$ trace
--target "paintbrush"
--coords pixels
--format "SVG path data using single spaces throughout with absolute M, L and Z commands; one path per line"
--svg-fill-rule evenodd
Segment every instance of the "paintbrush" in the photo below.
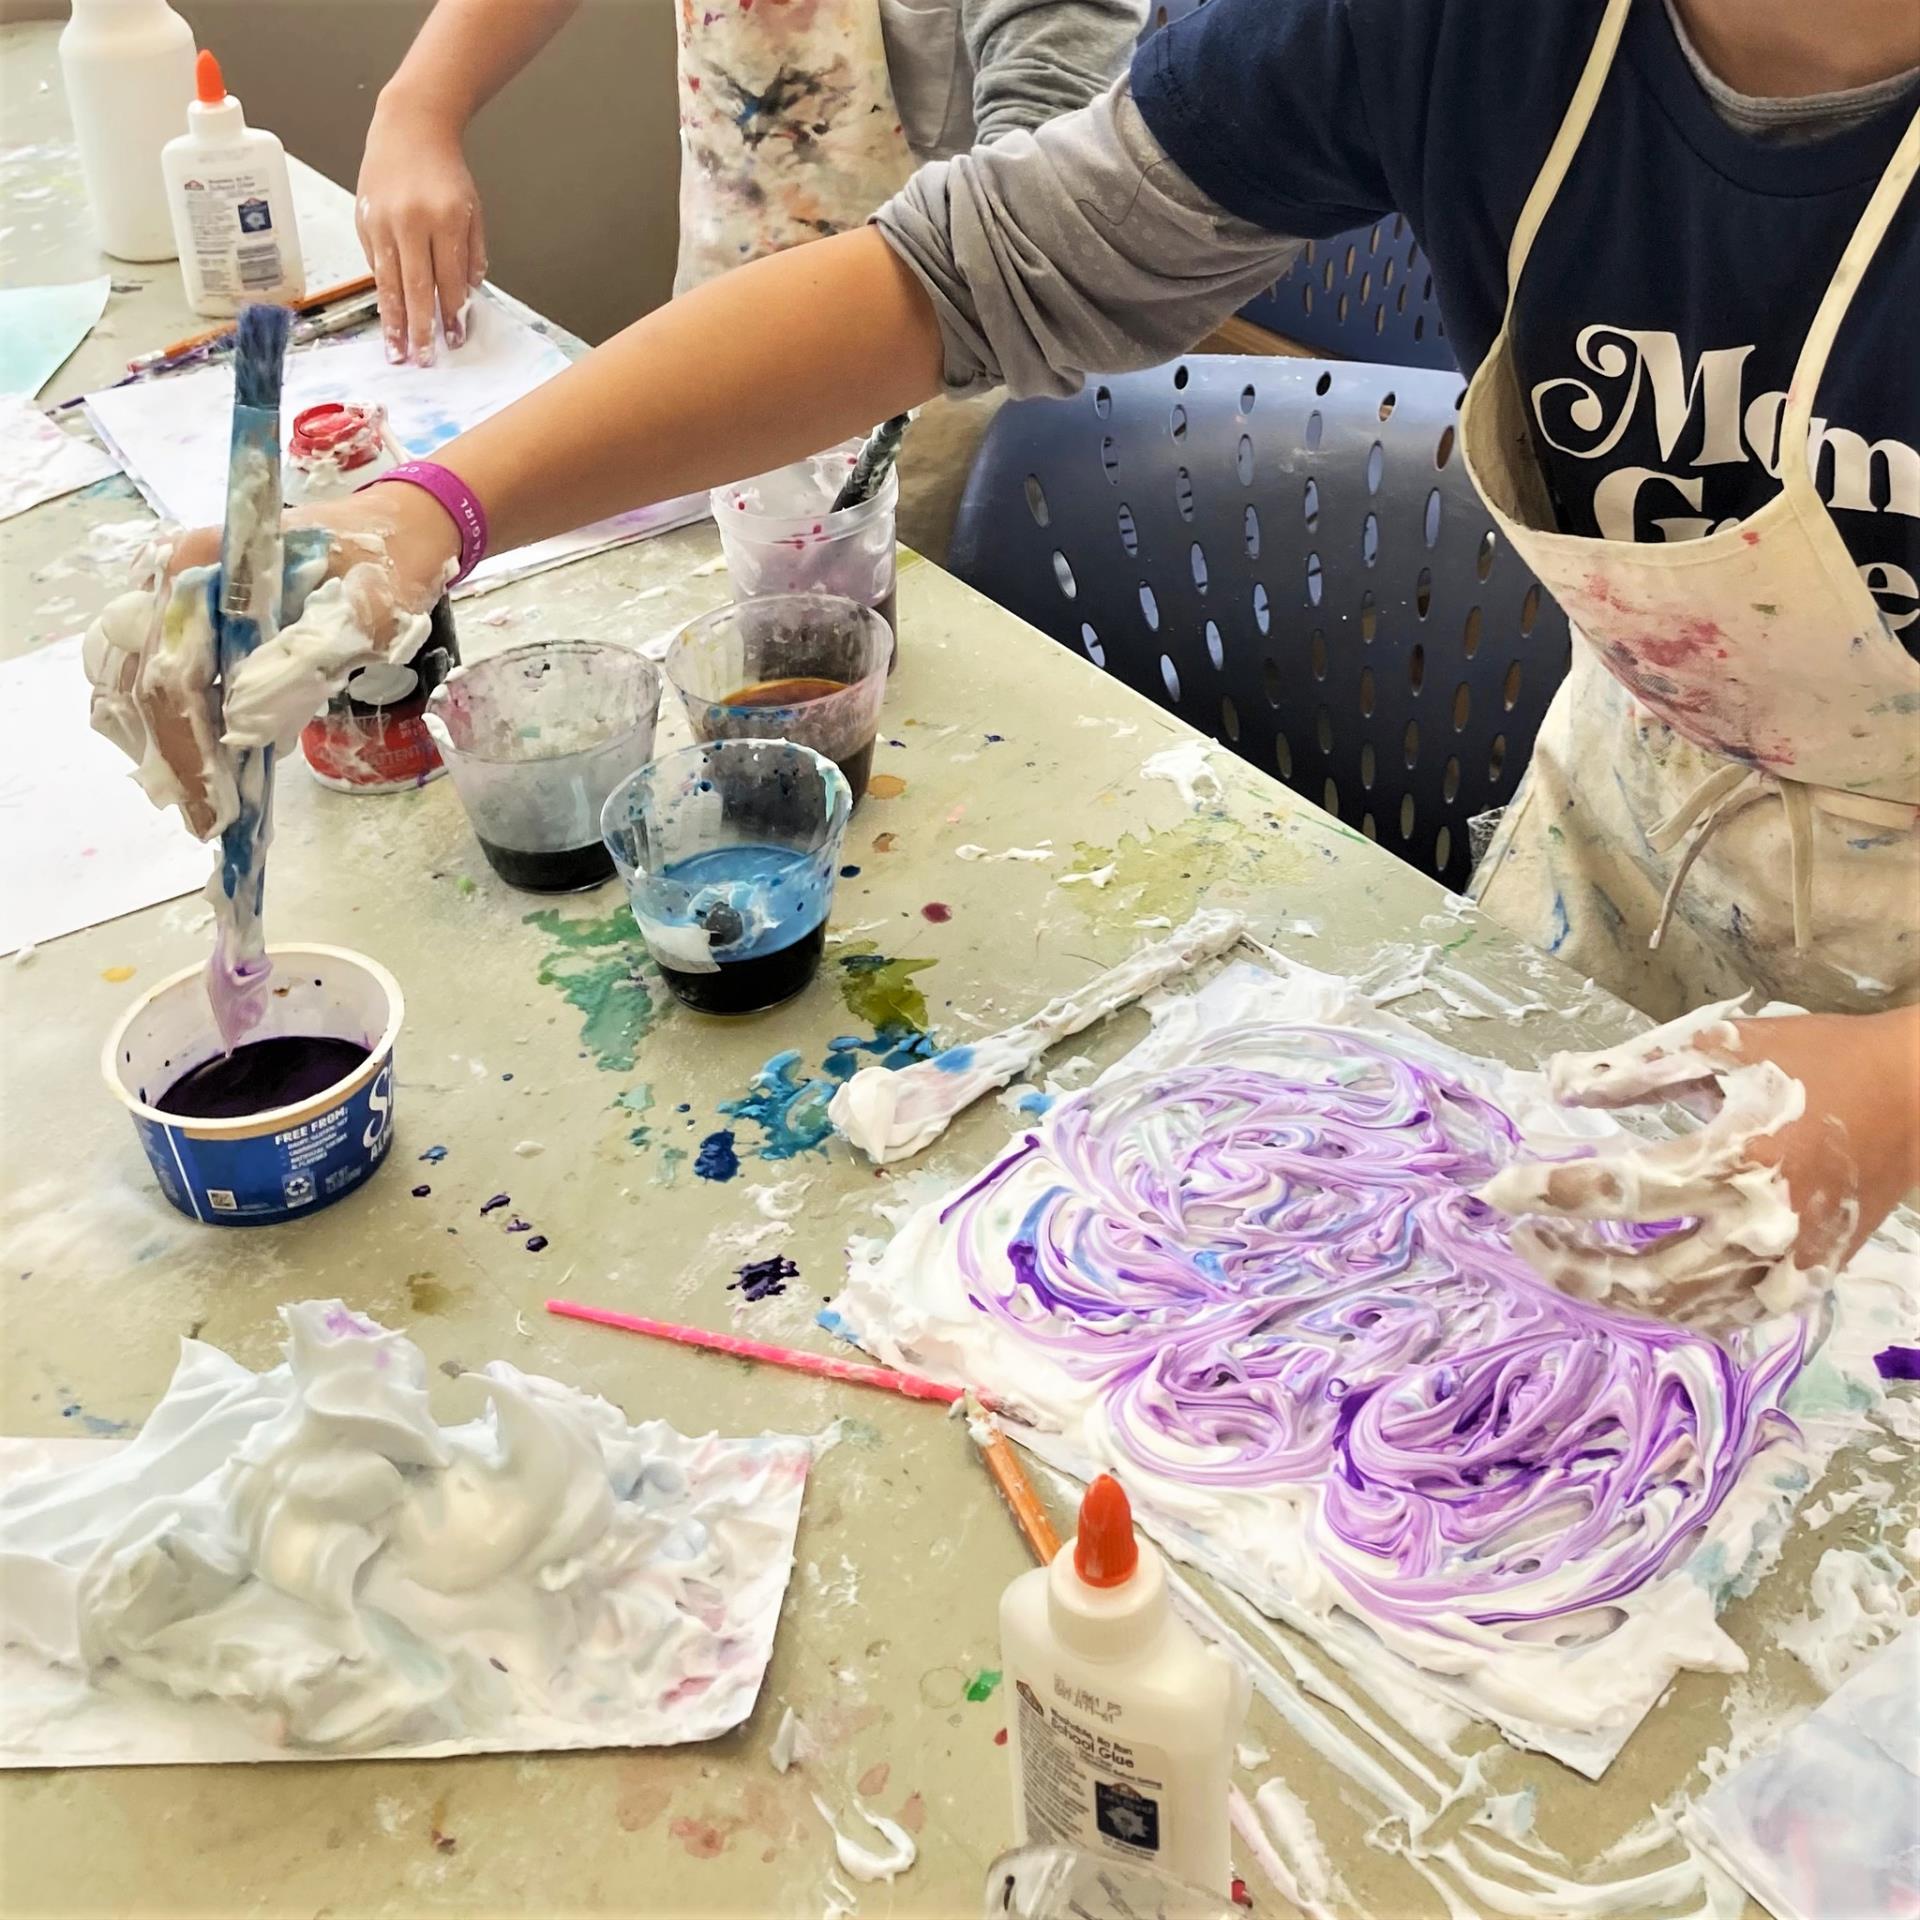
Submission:
M 281 476 L 279 416 L 285 354 L 292 316 L 284 306 L 255 305 L 242 310 L 235 332 L 235 376 L 226 513 L 222 535 L 215 641 L 223 697 L 242 661 L 278 631 L 282 586 Z M 230 1052 L 262 1016 L 269 973 L 262 920 L 266 849 L 271 837 L 273 749 L 266 747 L 235 753 L 234 772 L 239 801 L 235 819 L 222 831 L 215 906 L 218 929 L 209 976 L 209 995 L 221 1035 Z
M 131 376 L 161 370 L 209 348 L 222 347 L 232 349 L 237 338 L 237 324 L 225 322 L 128 361 L 127 370 Z M 337 304 L 372 294 L 375 284 L 372 275 L 366 275 L 318 291 L 286 304 L 288 312 L 308 317 Z
M 1049 1567 L 1060 1551 L 1060 1541 L 1041 1502 L 1012 1447 L 990 1413 L 982 1408 L 975 1394 L 966 1395 L 969 1434 L 989 1472 L 1004 1497 L 1038 1564 Z
M 890 418 L 875 428 L 862 446 L 849 476 L 832 503 L 832 511 L 839 512 L 861 504 L 870 498 L 884 480 L 897 458 L 911 415 L 903 413 Z

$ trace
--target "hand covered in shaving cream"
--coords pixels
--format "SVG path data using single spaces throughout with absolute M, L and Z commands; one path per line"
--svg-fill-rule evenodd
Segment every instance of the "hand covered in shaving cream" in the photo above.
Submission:
M 1831 1278 L 1920 1177 L 1920 1009 L 1861 1016 L 1782 1014 L 1739 1020 L 1737 1000 L 1705 1007 L 1616 1049 L 1556 1056 L 1547 1066 L 1551 1092 L 1566 1105 L 1615 1108 L 1672 1098 L 1703 1114 L 1705 1125 L 1682 1136 L 1569 1162 L 1515 1164 L 1488 1182 L 1480 1197 L 1516 1217 L 1513 1240 L 1551 1282 L 1565 1291 L 1700 1324 L 1732 1325 L 1793 1309 Z M 1604 1239 L 1576 1223 L 1625 1223 Z
M 430 498 L 406 499 L 415 489 L 393 487 L 287 516 L 281 630 L 246 659 L 228 687 L 217 684 L 218 529 L 201 529 L 155 545 L 140 562 L 141 584 L 111 602 L 87 632 L 82 655 L 92 688 L 92 725 L 136 762 L 136 777 L 157 806 L 178 805 L 191 833 L 206 840 L 232 820 L 237 807 L 231 752 L 271 745 L 290 750 L 302 727 L 358 668 L 383 660 L 405 660 L 417 649 L 445 579 L 452 524 Z M 436 541 L 421 506 L 446 526 L 447 539 Z

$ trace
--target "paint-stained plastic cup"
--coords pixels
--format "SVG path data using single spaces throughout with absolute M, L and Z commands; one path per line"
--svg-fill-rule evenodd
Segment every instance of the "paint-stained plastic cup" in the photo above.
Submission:
M 892 633 L 878 613 L 843 596 L 805 592 L 738 601 L 692 621 L 672 640 L 663 663 L 666 677 L 680 695 L 695 739 L 783 738 L 810 747 L 839 765 L 857 806 L 867 787 L 892 651 Z
M 602 821 L 607 846 L 626 885 L 640 933 L 671 989 L 687 1006 L 712 1014 L 761 1012 L 802 992 L 818 967 L 852 798 L 846 779 L 833 761 L 800 744 L 744 738 L 700 744 L 663 757 L 642 769 L 610 796 Z
M 610 879 L 613 868 L 599 831 L 607 795 L 652 755 L 660 687 L 658 669 L 631 648 L 590 641 L 556 640 L 520 646 L 454 670 L 432 693 L 424 715 L 483 851 L 495 871 L 511 885 L 534 892 L 576 892 Z
M 188 1118 L 164 1112 L 154 1103 L 189 1073 L 225 1052 L 208 1005 L 205 965 L 187 968 L 151 988 L 116 1024 L 102 1051 L 102 1069 L 110 1090 L 129 1112 L 162 1191 L 174 1207 L 207 1225 L 271 1225 L 328 1206 L 364 1184 L 384 1161 L 393 1135 L 394 1050 L 405 1008 L 398 981 L 375 961 L 344 948 L 307 944 L 269 947 L 273 970 L 265 1017 L 249 1041 L 295 1036 L 347 1040 L 369 1048 L 368 1057 L 335 1083 L 298 1102 L 231 1119 Z
M 850 474 L 864 442 L 856 438 L 793 465 L 712 490 L 710 504 L 737 599 L 798 592 L 826 592 L 877 610 L 897 639 L 897 469 L 890 469 L 869 500 L 835 513 L 831 504 Z

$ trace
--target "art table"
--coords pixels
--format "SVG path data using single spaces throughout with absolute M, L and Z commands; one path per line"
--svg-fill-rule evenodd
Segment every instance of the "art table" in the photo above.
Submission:
M 824 971 L 802 1000 L 769 1017 L 723 1026 L 672 1010 L 611 887 L 554 903 L 510 892 L 490 875 L 446 782 L 401 797 L 343 798 L 285 770 L 269 894 L 274 937 L 341 942 L 380 958 L 404 985 L 395 1161 L 365 1193 L 308 1220 L 262 1232 L 212 1232 L 169 1209 L 98 1073 L 100 1039 L 132 994 L 207 953 L 205 906 L 196 896 L 64 938 L 0 972 L 5 1323 L 0 1431 L 34 1435 L 114 1434 L 141 1420 L 171 1373 L 178 1336 L 197 1332 L 258 1367 L 274 1352 L 277 1302 L 330 1293 L 413 1336 L 447 1375 L 500 1355 L 691 1431 L 840 1430 L 808 1487 L 796 1571 L 766 1693 L 740 1733 L 700 1748 L 440 1762 L 10 1774 L 0 1782 L 0 1899 L 10 1911 L 486 1911 L 819 1914 L 834 1856 L 809 1788 L 842 1810 L 857 1796 L 919 1832 L 920 1862 L 892 1885 L 857 1888 L 862 1914 L 975 1912 L 984 1869 L 1010 1835 L 995 1605 L 1026 1553 L 958 1424 L 932 1408 L 549 1320 L 539 1305 L 551 1293 L 801 1344 L 825 1341 L 812 1317 L 837 1292 L 848 1238 L 890 1231 L 884 1214 L 988 1159 L 1010 1116 L 985 1100 L 924 1159 L 881 1176 L 842 1147 L 801 1147 L 766 1104 L 727 1116 L 780 1049 L 816 1071 L 832 1039 L 907 1019 L 954 1039 L 1014 1020 L 1203 903 L 1244 906 L 1274 948 L 1336 973 L 1389 972 L 1430 946 L 1492 1018 L 1454 1017 L 1453 1043 L 1518 1063 L 1619 1036 L 1634 1018 L 1242 761 L 1218 754 L 1219 803 L 1195 807 L 1141 765 L 1187 729 L 925 563 L 902 557 L 902 663 L 889 695 L 873 793 L 855 817 Z M 1817 1690 L 1774 1639 L 1823 1547 L 1874 1539 L 1885 1506 L 1914 1504 L 1910 1456 L 1896 1503 L 1861 1501 L 1819 1535 L 1797 1534 L 1777 1575 L 1723 1617 L 1756 1662 L 1750 1677 L 1684 1676 L 1597 1786 L 1473 1726 L 1436 1746 L 1431 1726 L 1354 1735 L 1373 1772 L 1345 1774 L 1309 1742 L 1346 1717 L 1292 1680 L 1288 1716 L 1256 1702 L 1242 1786 L 1284 1774 L 1359 1913 L 1441 1914 L 1433 1882 L 1406 1862 L 1395 1794 L 1431 1812 L 1430 1848 L 1496 1798 L 1535 1789 L 1537 1831 L 1582 1873 L 1768 1700 L 1810 1702 Z M 648 640 L 726 596 L 710 526 L 581 561 L 459 605 L 468 657 L 539 636 Z M 11 284 L 85 279 L 98 271 L 59 98 L 51 26 L 0 31 L 9 150 L 0 159 L 0 264 Z M 117 480 L 0 524 L 7 653 L 75 632 L 119 584 L 110 556 L 145 510 Z M 106 319 L 44 397 L 76 392 L 192 326 L 175 268 L 114 265 Z M 784 1704 L 796 1708 L 820 1747 L 804 1773 L 776 1774 L 767 1753 Z M 777 1245 L 800 1269 L 782 1293 L 745 1305 L 734 1272 Z M 1134 1013 L 1062 1048 L 1110 1061 L 1144 1029 Z M 724 1182 L 696 1176 L 701 1142 L 731 1131 L 741 1169 Z M 550 1243 L 536 1255 L 481 1205 L 499 1191 Z M 1684 1856 L 1672 1843 L 1589 1871 L 1604 1884 Z M 351 245 L 347 194 L 320 195 L 334 250 Z M 1289 1911 L 1242 1850 L 1257 1912 Z M 1047 842 L 1050 860 L 959 858 Z M 1676 1899 L 1632 1911 L 1695 1911 L 1682 1870 Z M 1290 1638 L 1301 1674 L 1325 1664 Z

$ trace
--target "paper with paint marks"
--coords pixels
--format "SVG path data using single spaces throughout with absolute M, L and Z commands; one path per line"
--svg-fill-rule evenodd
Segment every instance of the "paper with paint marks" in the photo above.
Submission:
M 91 730 L 79 635 L 0 663 L 0 708 L 10 721 L 10 749 L 0 772 L 0 954 L 10 953 L 199 890 L 206 882 L 206 849 L 183 830 L 174 812 L 156 810 L 136 783 L 117 747 Z
M 29 399 L 0 394 L 0 521 L 115 475 L 120 470 L 112 457 L 88 438 L 66 432 Z
M 185 1340 L 169 1390 L 132 1440 L 0 1440 L 0 1765 L 25 1767 L 373 1758 L 675 1744 L 712 1738 L 745 1721 L 759 1696 L 788 1579 L 812 1443 L 798 1436 L 687 1437 L 661 1421 L 633 1422 L 604 1400 L 498 1362 L 461 1380 L 475 1419 L 443 1427 L 428 1408 L 428 1363 L 415 1345 L 334 1301 L 285 1308 L 286 1361 L 258 1375 L 204 1342 Z
M 306 407 L 334 400 L 384 406 L 390 428 L 412 457 L 424 458 L 561 373 L 571 364 L 562 349 L 482 295 L 473 300 L 467 343 L 427 368 L 389 366 L 377 328 L 300 350 L 287 358 L 282 414 L 287 422 Z M 88 416 L 158 514 L 188 526 L 217 525 L 224 513 L 232 384 L 231 366 L 217 365 L 87 395 Z M 516 551 L 491 555 L 456 592 L 479 593 L 538 570 L 697 520 L 708 510 L 703 494 L 660 503 Z
M 1236 968 L 1161 1014 L 1152 1036 L 1087 1089 L 1061 1097 L 977 1178 L 918 1211 L 878 1258 L 859 1260 L 832 1306 L 840 1324 L 889 1364 L 990 1392 L 1031 1419 L 1008 1433 L 1077 1478 L 1115 1471 L 1156 1539 L 1318 1643 L 1376 1692 L 1468 1711 L 1596 1778 L 1679 1670 L 1741 1671 L 1746 1657 L 1715 1619 L 1726 1597 L 1769 1562 L 1800 1494 L 1885 1397 L 1871 1355 L 1920 1319 L 1920 1242 L 1898 1224 L 1857 1258 L 1827 1317 L 1783 1318 L 1714 1339 L 1554 1292 L 1513 1248 L 1505 1221 L 1475 1196 L 1490 1172 L 1522 1154 L 1583 1152 L 1618 1131 L 1606 1117 L 1556 1109 L 1543 1078 L 1469 1058 L 1377 1009 L 1348 983 L 1305 969 Z

